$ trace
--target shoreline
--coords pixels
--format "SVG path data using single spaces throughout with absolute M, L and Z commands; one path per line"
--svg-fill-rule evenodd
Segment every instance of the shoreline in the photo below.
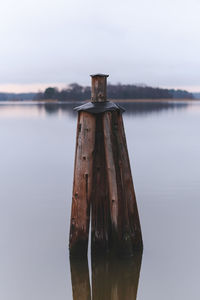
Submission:
M 146 99 L 109 99 L 109 101 L 117 103 L 161 103 L 172 102 L 170 103 L 177 102 L 189 102 L 193 103 L 198 102 L 200 101 L 200 99 L 156 99 L 152 99 L 148 98 Z M 56 104 L 77 104 L 82 103 L 89 102 L 92 100 L 76 101 L 78 100 L 60 101 L 55 99 L 51 99 L 47 100 L 10 100 L 0 101 L 0 105 L 3 104 L 44 104 L 49 103 Z
M 136 103 L 141 102 L 145 103 L 152 102 L 150 103 L 155 102 L 189 102 L 187 101 L 191 102 L 195 102 L 200 100 L 200 99 L 164 99 L 166 98 L 162 99 L 152 99 L 149 98 L 145 99 L 123 99 L 125 100 L 119 99 L 115 99 L 109 100 L 117 103 Z

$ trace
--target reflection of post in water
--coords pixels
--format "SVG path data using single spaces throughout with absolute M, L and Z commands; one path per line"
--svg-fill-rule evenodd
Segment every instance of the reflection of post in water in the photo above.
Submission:
M 140 271 L 142 258 L 142 253 L 137 253 L 134 257 L 127 259 L 121 260 L 114 258 L 107 259 L 99 258 L 94 258 L 92 261 L 92 290 L 93 300 L 99 300 L 103 299 L 110 300 L 136 300 L 139 278 Z
M 136 253 L 134 257 L 128 259 L 120 260 L 116 258 L 108 258 L 92 257 L 92 297 L 91 295 L 89 279 L 88 263 L 87 260 L 80 260 L 70 259 L 71 265 L 72 291 L 73 289 L 73 300 L 136 300 L 141 265 L 142 257 L 142 253 Z
M 90 285 L 89 276 L 88 263 L 87 259 L 81 260 L 79 260 L 71 258 L 70 260 L 71 270 L 72 292 L 73 290 L 73 300 L 91 300 L 91 296 Z

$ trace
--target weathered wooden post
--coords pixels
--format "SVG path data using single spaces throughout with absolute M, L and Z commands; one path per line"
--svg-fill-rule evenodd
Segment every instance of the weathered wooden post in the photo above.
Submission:
M 91 230 L 92 236 L 91 240 L 92 252 L 94 254 L 115 253 L 124 256 L 132 256 L 135 250 L 142 250 L 143 246 L 141 230 L 137 206 L 131 172 L 122 116 L 123 109 L 119 106 L 107 100 L 106 91 L 106 83 L 108 75 L 97 74 L 92 76 L 92 96 L 91 102 L 80 106 L 75 109 L 78 113 L 78 118 L 76 148 L 71 219 L 70 238 L 69 247 L 71 256 L 87 256 L 90 215 L 91 209 Z

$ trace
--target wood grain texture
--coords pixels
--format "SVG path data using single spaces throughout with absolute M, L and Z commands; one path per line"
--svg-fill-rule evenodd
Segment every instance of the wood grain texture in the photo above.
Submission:
M 125 227 L 128 229 L 131 236 L 133 250 L 139 250 L 143 248 L 143 244 L 142 237 L 141 228 L 138 211 L 135 193 L 132 176 L 129 158 L 127 145 L 123 121 L 121 113 L 119 113 L 114 115 L 115 121 L 117 118 L 118 128 L 116 133 L 116 137 L 118 153 L 118 164 L 119 168 L 120 180 L 122 185 L 123 197 L 124 207 L 122 207 L 122 211 L 124 211 L 124 219 L 126 220 Z
M 117 185 L 116 176 L 116 172 L 114 156 L 113 142 L 112 125 L 112 113 L 110 112 L 105 112 L 103 115 L 103 128 L 104 136 L 105 158 L 106 168 L 108 183 L 109 196 L 110 206 L 110 212 L 111 218 L 112 230 L 117 231 L 118 229 L 118 205 L 119 203 Z
M 135 250 L 142 250 L 143 247 L 141 230 L 135 195 L 130 166 L 127 147 L 125 134 L 123 124 L 122 116 L 120 112 L 114 111 L 116 112 L 105 112 L 103 115 L 103 123 L 106 165 L 109 189 L 110 210 L 112 229 L 112 240 L 114 251 L 123 256 L 132 256 Z
M 120 111 L 105 112 L 100 114 L 93 115 L 83 111 L 79 112 L 77 130 L 76 153 L 75 159 L 73 191 L 70 236 L 70 255 L 75 256 L 86 256 L 88 247 L 88 239 L 90 216 L 90 207 L 92 212 L 91 219 L 91 240 L 92 254 L 103 255 L 107 253 L 111 253 L 123 256 L 133 256 L 135 250 L 142 250 L 143 246 L 141 229 L 134 188 L 131 171 L 122 115 Z
M 98 255 L 107 253 L 109 250 L 109 244 L 111 240 L 111 225 L 110 218 L 109 197 L 108 184 L 106 168 L 105 159 L 104 138 L 103 133 L 102 118 L 102 114 L 98 114 L 96 117 L 96 128 L 95 149 L 94 154 L 93 177 L 93 182 L 91 202 L 92 208 L 92 213 L 91 234 L 92 232 L 91 241 L 91 245 L 92 253 Z
M 95 116 L 86 112 L 80 111 L 78 117 L 77 129 L 76 150 L 74 170 L 73 195 L 72 200 L 71 219 L 70 236 L 69 247 L 71 256 L 87 256 L 88 242 L 89 227 L 90 217 L 90 206 L 92 186 L 93 172 L 94 144 L 95 146 L 95 131 L 96 123 Z

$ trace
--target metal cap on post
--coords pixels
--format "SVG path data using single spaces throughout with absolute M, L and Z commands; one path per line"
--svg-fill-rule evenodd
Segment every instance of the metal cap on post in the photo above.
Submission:
M 95 75 L 90 75 L 92 79 L 91 98 L 91 102 L 88 102 L 84 104 L 74 108 L 74 110 L 78 112 L 81 111 L 86 111 L 93 114 L 97 114 L 102 113 L 108 111 L 120 111 L 122 114 L 125 110 L 120 105 L 116 104 L 111 101 L 107 100 L 107 77 L 110 75 L 102 74 L 93 74 Z
M 106 102 L 107 100 L 107 77 L 110 75 L 102 74 L 93 74 L 95 75 L 91 75 L 92 79 L 92 83 L 91 98 L 91 102 Z

